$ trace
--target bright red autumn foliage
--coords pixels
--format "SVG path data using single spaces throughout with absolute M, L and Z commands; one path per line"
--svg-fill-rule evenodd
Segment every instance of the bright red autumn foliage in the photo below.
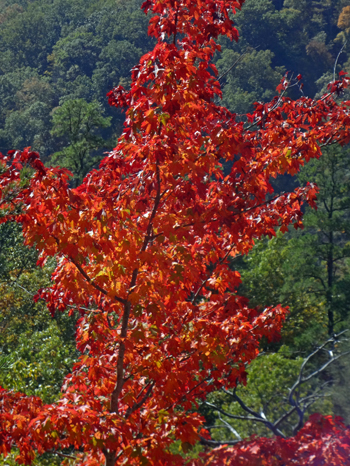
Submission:
M 349 464 L 350 452 L 350 429 L 346 427 L 340 418 L 323 417 L 315 413 L 295 437 L 287 439 L 279 437 L 273 438 L 261 438 L 253 439 L 247 442 L 242 442 L 233 448 L 221 447 L 206 455 L 204 466 L 297 466 L 301 465 L 314 466 L 345 466 Z
M 256 104 L 255 112 L 249 116 L 250 127 L 236 120 L 236 116 L 215 102 L 222 96 L 216 70 L 210 61 L 215 51 L 221 49 L 214 41 L 220 35 L 239 38 L 228 13 L 242 6 L 245 0 L 147 0 L 143 5 L 145 12 L 153 11 L 149 32 L 158 40 L 154 50 L 144 56 L 133 70 L 131 91 L 118 87 L 109 94 L 110 104 L 126 107 L 125 128 L 116 148 L 102 162 L 99 170 L 92 171 L 77 189 L 69 189 L 69 173 L 65 170 L 44 167 L 37 154 L 28 150 L 3 156 L 0 180 L 1 206 L 5 211 L 1 221 L 14 219 L 22 223 L 26 243 L 39 249 L 41 265 L 50 256 L 56 257 L 57 263 L 50 289 L 39 292 L 38 297 L 46 300 L 52 313 L 78 309 L 81 314 L 77 332 L 77 344 L 82 356 L 64 382 L 61 399 L 53 405 L 43 405 L 40 400 L 5 391 L 1 391 L 0 426 L 1 450 L 6 455 L 14 445 L 19 448 L 18 462 L 30 463 L 36 453 L 76 447 L 79 464 L 158 465 L 182 464 L 182 457 L 169 453 L 168 446 L 176 439 L 191 445 L 197 441 L 203 418 L 196 413 L 197 401 L 221 386 L 231 386 L 245 377 L 245 365 L 257 356 L 261 337 L 274 339 L 279 333 L 286 311 L 280 307 L 262 310 L 250 309 L 246 300 L 235 293 L 241 277 L 229 267 L 230 260 L 249 251 L 257 237 L 274 234 L 275 227 L 301 226 L 301 203 L 314 201 L 317 189 L 311 185 L 291 193 L 274 195 L 269 179 L 281 173 L 295 174 L 304 162 L 321 154 L 320 146 L 336 141 L 343 144 L 350 140 L 349 104 L 337 105 L 332 96 L 346 86 L 348 78 L 343 76 L 320 101 L 305 98 L 295 101 L 282 95 L 289 79 L 280 84 L 281 95 L 268 104 Z M 241 447 L 239 454 L 261 455 L 262 443 L 254 441 Z M 29 184 L 20 183 L 21 168 L 28 165 L 34 169 Z M 307 437 L 299 437 L 292 442 L 308 442 Z M 224 175 L 222 162 L 232 168 Z

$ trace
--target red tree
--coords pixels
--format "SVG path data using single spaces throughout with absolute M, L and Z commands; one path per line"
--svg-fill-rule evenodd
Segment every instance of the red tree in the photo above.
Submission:
M 149 32 L 158 40 L 154 50 L 144 56 L 133 70 L 131 91 L 117 87 L 108 95 L 111 105 L 126 107 L 125 128 L 116 148 L 102 162 L 99 170 L 92 171 L 77 189 L 69 189 L 69 172 L 56 168 L 45 168 L 36 153 L 28 149 L 1 157 L 0 191 L 3 219 L 21 222 L 26 243 L 39 249 L 41 265 L 50 256 L 56 257 L 57 264 L 51 288 L 39 292 L 38 297 L 45 299 L 51 312 L 79 309 L 81 316 L 77 330 L 77 345 L 82 355 L 64 382 L 61 399 L 53 405 L 43 405 L 39 399 L 7 391 L 1 391 L 0 439 L 2 452 L 6 455 L 15 444 L 20 450 L 18 462 L 30 463 L 37 453 L 75 448 L 80 464 L 95 464 L 159 465 L 182 464 L 182 458 L 169 452 L 168 447 L 176 439 L 192 444 L 197 441 L 202 419 L 196 412 L 197 401 L 221 386 L 232 386 L 245 377 L 245 365 L 257 356 L 261 337 L 274 338 L 279 334 L 286 310 L 279 307 L 262 310 L 250 309 L 245 299 L 236 294 L 241 277 L 229 267 L 229 259 L 249 252 L 256 238 L 274 234 L 275 227 L 301 226 L 301 203 L 315 200 L 315 187 L 310 185 L 292 192 L 274 196 L 269 180 L 280 173 L 295 173 L 304 162 L 321 154 L 320 146 L 336 141 L 342 144 L 349 142 L 350 117 L 347 104 L 337 105 L 331 95 L 346 85 L 346 77 L 334 83 L 329 93 L 318 101 L 306 98 L 294 101 L 283 95 L 289 83 L 286 77 L 280 87 L 281 95 L 268 104 L 256 104 L 254 113 L 248 116 L 250 127 L 236 120 L 235 115 L 213 102 L 222 95 L 216 69 L 210 62 L 215 51 L 221 48 L 214 41 L 220 34 L 236 40 L 239 36 L 228 13 L 242 6 L 245 0 L 146 0 L 143 5 L 144 12 L 153 11 Z M 26 164 L 34 168 L 29 184 L 21 184 L 21 170 Z M 231 162 L 230 172 L 224 176 L 222 162 Z M 248 454 L 258 451 L 254 442 Z

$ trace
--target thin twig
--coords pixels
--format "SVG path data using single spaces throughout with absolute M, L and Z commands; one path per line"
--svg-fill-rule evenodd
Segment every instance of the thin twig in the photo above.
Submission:
M 231 445 L 235 445 L 241 441 L 242 440 L 224 441 L 217 441 L 206 439 L 200 435 L 199 434 L 200 442 L 202 445 L 211 446 L 216 446 Z
M 77 457 L 70 455 L 55 451 L 50 451 L 47 453 L 51 453 L 56 455 L 60 457 L 74 460 L 77 460 Z
M 222 79 L 236 66 L 248 52 L 248 50 L 244 51 L 235 62 L 220 76 L 218 78 L 219 83 L 221 79 Z M 253 47 L 253 50 L 256 50 L 259 46 L 257 47 Z
M 141 399 L 141 400 L 133 405 L 133 406 L 128 408 L 125 414 L 125 419 L 129 418 L 131 414 L 132 414 L 140 408 L 142 407 L 142 406 L 147 400 L 150 396 L 155 383 L 153 382 L 151 382 L 145 394 Z
M 347 43 L 347 41 L 346 39 L 338 54 L 335 61 L 333 73 L 333 81 L 337 80 L 336 79 L 335 77 L 336 73 L 336 69 L 340 55 L 341 55 Z

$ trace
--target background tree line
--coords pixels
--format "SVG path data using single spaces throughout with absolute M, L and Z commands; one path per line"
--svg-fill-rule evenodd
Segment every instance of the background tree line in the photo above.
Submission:
M 123 113 L 108 105 L 106 93 L 119 84 L 128 87 L 130 70 L 152 46 L 152 39 L 147 36 L 147 19 L 140 9 L 142 0 L 0 0 L 0 152 L 31 146 L 42 154 L 46 163 L 65 166 L 73 172 L 72 186 L 78 185 L 86 173 L 97 166 L 105 151 L 113 147 L 123 124 Z M 296 178 L 282 177 L 274 181 L 276 191 L 287 191 L 297 183 L 316 182 L 320 189 L 317 211 L 305 208 L 305 230 L 288 232 L 258 243 L 250 256 L 231 265 L 242 273 L 242 289 L 254 307 L 280 303 L 290 306 L 290 314 L 279 342 L 262 345 L 263 354 L 248 370 L 248 385 L 238 388 L 239 396 L 256 411 L 268 416 L 276 411 L 298 374 L 304 358 L 330 336 L 349 327 L 350 261 L 350 191 L 349 150 L 330 146 L 321 159 L 313 161 Z M 238 44 L 222 40 L 222 52 L 215 57 L 223 88 L 223 104 L 240 115 L 251 111 L 254 102 L 270 100 L 275 94 L 276 87 L 285 73 L 303 74 L 303 94 L 313 97 L 324 92 L 335 71 L 350 70 L 350 0 L 248 0 L 235 19 L 240 35 Z M 56 397 L 64 375 L 70 371 L 76 355 L 74 344 L 74 322 L 79 316 L 57 316 L 52 320 L 41 301 L 33 303 L 33 295 L 51 279 L 52 263 L 42 269 L 36 266 L 37 254 L 23 245 L 19 225 L 0 225 L 0 349 L 2 353 L 0 383 L 4 387 L 42 396 L 49 402 Z M 242 407 L 225 393 L 217 393 L 202 408 L 215 440 L 235 439 L 253 434 L 268 435 L 272 434 L 263 423 L 248 423 L 225 416 L 218 409 L 237 416 L 243 416 Z M 331 396 L 317 399 L 307 412 L 318 411 L 343 415 L 350 423 L 350 410 L 347 403 L 346 387 L 350 378 L 350 365 L 345 357 L 304 387 L 306 396 L 327 381 Z M 310 364 L 315 368 L 324 362 L 325 356 L 321 351 Z M 48 464 L 55 463 L 55 457 L 46 456 L 41 461 Z M 288 91 L 294 95 L 302 91 L 296 87 Z

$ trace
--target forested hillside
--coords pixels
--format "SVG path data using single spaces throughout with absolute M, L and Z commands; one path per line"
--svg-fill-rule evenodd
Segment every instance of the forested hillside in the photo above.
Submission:
M 124 114 L 108 103 L 107 93 L 117 85 L 130 86 L 130 72 L 142 55 L 153 48 L 154 40 L 147 35 L 148 19 L 140 9 L 142 0 L 0 0 L 0 152 L 19 150 L 29 146 L 40 153 L 46 165 L 60 165 L 72 171 L 71 187 L 78 186 L 89 171 L 97 167 L 106 152 L 114 147 L 123 127 Z M 274 433 L 267 424 L 256 419 L 247 422 L 245 406 L 267 417 L 282 416 L 290 409 L 282 406 L 298 376 L 303 361 L 325 341 L 350 326 L 350 150 L 336 145 L 325 148 L 323 157 L 306 165 L 296 177 L 280 176 L 272 181 L 276 192 L 286 191 L 299 184 L 315 181 L 319 188 L 317 210 L 305 208 L 303 230 L 276 231 L 276 236 L 258 242 L 250 255 L 234 261 L 231 267 L 242 274 L 241 291 L 258 310 L 270 305 L 290 306 L 290 311 L 280 340 L 262 344 L 262 354 L 248 369 L 248 384 L 237 387 L 237 397 L 221 392 L 214 392 L 200 408 L 206 419 L 215 445 L 256 434 L 270 436 Z M 256 102 L 265 102 L 272 99 L 283 76 L 303 76 L 288 92 L 292 97 L 321 95 L 340 70 L 350 71 L 350 0 L 248 0 L 234 18 L 240 37 L 238 43 L 219 38 L 223 50 L 214 57 L 223 91 L 222 105 L 241 116 L 252 111 Z M 0 386 L 39 396 L 46 402 L 58 399 L 62 380 L 70 372 L 78 353 L 75 347 L 75 323 L 80 315 L 72 308 L 69 315 L 56 313 L 53 319 L 41 299 L 33 299 L 49 282 L 55 263 L 48 261 L 43 268 L 37 266 L 37 253 L 23 245 L 21 227 L 15 223 L 0 224 Z M 318 393 L 305 408 L 305 420 L 313 412 L 342 415 L 349 424 L 348 387 L 350 380 L 349 355 L 331 364 L 302 387 L 300 398 Z M 324 365 L 329 351 L 346 351 L 349 345 L 332 341 L 331 349 L 319 351 L 309 363 L 311 372 Z M 182 455 L 192 458 L 211 444 L 204 440 L 194 448 L 176 444 Z M 297 417 L 294 411 L 283 427 L 287 435 L 292 434 Z M 56 464 L 62 460 L 47 453 L 36 461 L 41 464 Z M 15 453 L 1 464 L 13 464 Z
M 82 99 L 88 103 L 98 102 L 95 112 L 112 119 L 110 126 L 103 129 L 93 128 L 105 139 L 90 147 L 91 152 L 112 146 L 120 132 L 123 118 L 119 112 L 109 106 L 106 97 L 107 92 L 120 83 L 127 86 L 132 66 L 136 65 L 141 55 L 151 49 L 152 41 L 147 35 L 148 19 L 140 9 L 141 0 L 68 1 L 64 0 L 18 1 L 1 0 L 0 9 L 0 76 L 1 124 L 0 147 L 3 152 L 29 145 L 46 157 L 60 151 L 72 142 L 73 135 L 61 135 L 57 129 L 59 125 L 54 119 L 55 110 L 67 101 Z M 335 60 L 347 36 L 350 25 L 346 12 L 347 0 L 307 1 L 249 0 L 235 18 L 240 35 L 238 44 L 222 40 L 222 54 L 216 57 L 216 63 L 225 83 L 223 104 L 238 113 L 250 111 L 255 101 L 270 99 L 275 93 L 276 86 L 285 72 L 304 75 L 304 93 L 312 97 L 328 83 L 332 75 Z M 338 61 L 339 67 L 347 64 L 346 48 Z M 237 64 L 225 74 L 237 60 Z

